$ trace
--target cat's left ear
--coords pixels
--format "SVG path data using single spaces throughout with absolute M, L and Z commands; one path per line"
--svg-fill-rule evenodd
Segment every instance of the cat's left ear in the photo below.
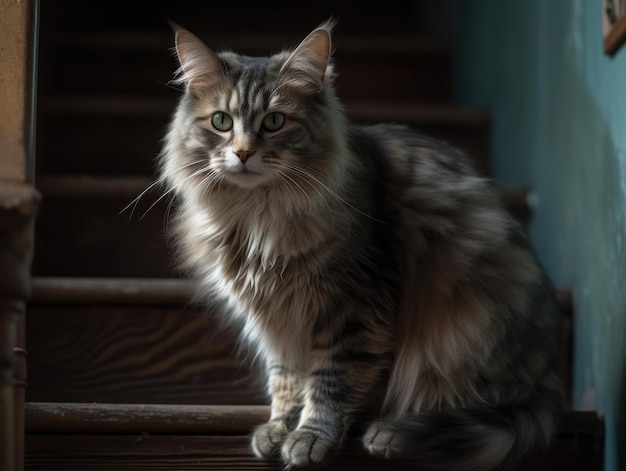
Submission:
M 307 94 L 313 95 L 322 91 L 331 56 L 331 33 L 333 25 L 332 21 L 322 25 L 308 35 L 297 47 L 281 68 L 282 82 L 287 85 L 292 86 Z

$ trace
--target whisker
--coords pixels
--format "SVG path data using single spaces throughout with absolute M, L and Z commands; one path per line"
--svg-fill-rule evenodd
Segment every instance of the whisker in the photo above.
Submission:
M 175 190 L 182 184 L 188 180 L 206 171 L 206 168 L 201 168 L 197 170 L 190 175 L 186 177 L 177 185 L 173 186 L 164 193 L 155 201 L 152 204 L 142 215 L 138 220 L 142 220 L 149 212 L 155 206 L 164 198 Z
M 311 198 L 307 192 L 303 189 L 301 185 L 297 183 L 294 179 L 285 172 L 283 170 L 277 169 L 279 175 L 289 180 L 282 180 L 283 183 L 292 189 L 295 194 L 296 190 L 293 186 L 294 185 L 304 194 L 308 201 L 309 205 L 309 214 L 313 213 L 313 206 L 314 208 L 313 202 Z
M 374 221 L 381 223 L 385 223 L 385 221 L 380 220 L 366 213 L 355 207 L 344 199 L 329 187 L 317 178 L 311 173 L 299 167 L 290 165 L 289 168 L 294 171 L 298 172 L 302 175 L 310 178 L 316 182 L 327 191 L 329 195 L 358 213 Z
M 213 184 L 217 181 L 220 182 L 224 177 L 216 171 L 210 169 L 207 174 L 190 192 L 195 192 L 199 190 L 204 190 L 208 188 L 210 193 L 206 196 L 210 198 L 210 197 L 216 185 Z M 209 185 L 205 185 L 208 181 Z
M 117 214 L 121 214 L 120 215 L 130 207 L 133 206 L 133 208 L 129 216 L 129 220 L 131 220 L 135 210 L 141 198 L 149 191 L 154 187 L 159 184 L 163 181 L 165 177 L 163 176 L 153 182 L 126 206 Z
M 133 206 L 131 213 L 129 216 L 129 220 L 132 220 L 134 213 L 141 198 L 154 187 L 160 184 L 167 178 L 177 172 L 181 170 L 197 164 L 202 163 L 202 160 L 198 160 L 187 164 L 172 171 L 166 174 L 162 175 L 153 182 L 135 198 L 117 214 L 121 214 L 129 208 Z

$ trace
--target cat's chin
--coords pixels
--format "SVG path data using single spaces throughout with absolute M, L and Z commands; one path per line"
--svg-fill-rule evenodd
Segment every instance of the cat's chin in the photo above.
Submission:
M 260 173 L 248 171 L 245 172 L 238 171 L 234 172 L 225 172 L 225 179 L 232 184 L 240 188 L 247 189 L 251 189 L 255 188 L 259 186 L 267 181 L 267 177 Z

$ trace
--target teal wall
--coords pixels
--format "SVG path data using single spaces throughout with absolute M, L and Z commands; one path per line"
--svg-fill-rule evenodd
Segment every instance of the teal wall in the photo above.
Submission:
M 540 260 L 556 284 L 573 289 L 575 308 L 574 332 L 575 338 L 573 408 L 595 410 L 604 416 L 606 431 L 606 471 L 626 470 L 626 190 L 626 43 L 612 59 L 602 52 L 601 0 L 467 0 L 458 3 L 460 21 L 456 37 L 458 44 L 458 92 L 463 104 L 489 107 L 493 111 L 492 163 L 496 182 L 503 185 L 528 186 L 533 190 L 535 204 L 531 235 Z

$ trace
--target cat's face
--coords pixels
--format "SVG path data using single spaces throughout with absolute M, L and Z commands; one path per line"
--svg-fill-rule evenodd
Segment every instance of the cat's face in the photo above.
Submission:
M 284 185 L 296 191 L 327 175 L 329 171 L 328 155 L 332 154 L 334 140 L 330 137 L 333 130 L 332 116 L 328 113 L 328 97 L 323 92 L 328 73 L 330 53 L 330 37 L 327 29 L 318 29 L 308 36 L 293 53 L 283 53 L 267 58 L 253 58 L 230 53 L 216 54 L 189 32 L 182 30 L 177 31 L 176 40 L 177 53 L 181 64 L 181 81 L 187 88 L 178 111 L 178 125 L 186 161 L 179 163 L 197 171 L 196 179 L 207 185 L 224 183 L 247 189 L 268 185 Z

